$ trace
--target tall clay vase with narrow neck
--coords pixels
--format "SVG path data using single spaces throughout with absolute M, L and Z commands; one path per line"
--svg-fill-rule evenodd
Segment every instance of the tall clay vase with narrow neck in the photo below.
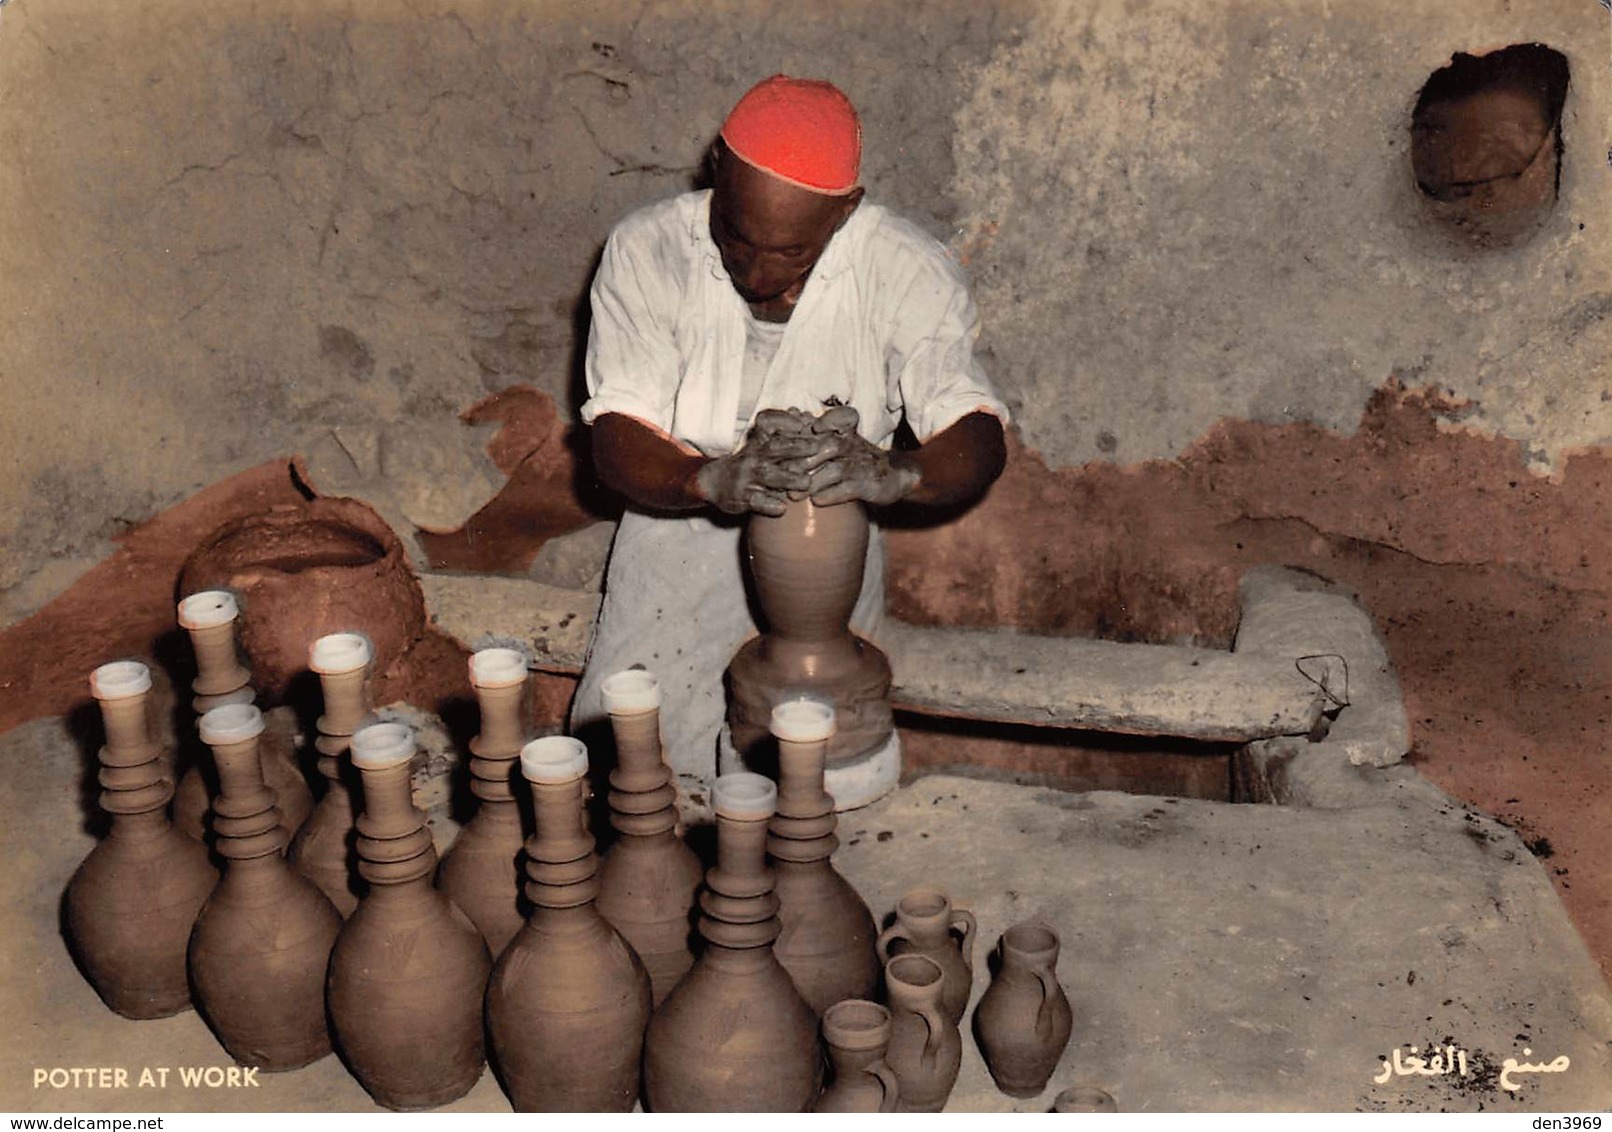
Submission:
M 351 1072 L 378 1103 L 393 1109 L 414 1110 L 441 1106 L 467 1093 L 484 1071 L 483 997 L 492 962 L 477 928 L 430 882 L 438 860 L 423 815 L 411 802 L 410 762 L 415 746 L 411 730 L 398 723 L 375 723 L 353 735 L 349 752 L 362 777 L 362 810 L 357 821 L 359 870 L 370 887 L 339 935 L 330 958 L 326 1002 L 336 1044 Z
M 653 674 L 636 668 L 607 676 L 601 686 L 605 709 L 609 713 L 617 749 L 617 764 L 610 774 L 610 821 L 618 836 L 604 857 L 600 870 L 599 910 L 638 953 L 650 975 L 655 1003 L 660 1003 L 692 965 L 690 914 L 702 876 L 701 862 L 677 834 L 676 790 L 663 756 L 659 725 L 660 686 Z
M 199 672 L 192 684 L 192 708 L 200 715 L 216 707 L 254 702 L 250 670 L 240 662 L 235 639 L 239 608 L 235 595 L 227 590 L 207 590 L 192 594 L 177 604 L 177 617 L 190 639 Z M 289 837 L 295 835 L 314 809 L 313 795 L 296 761 L 294 725 L 288 714 L 276 713 L 258 742 L 266 783 L 276 791 L 283 826 Z M 206 837 L 206 818 L 211 802 L 209 784 L 199 765 L 191 765 L 179 779 L 173 804 L 174 825 L 198 842 Z
M 522 823 L 512 779 L 523 744 L 522 706 L 527 686 L 526 658 L 512 648 L 488 648 L 475 652 L 469 660 L 470 678 L 480 706 L 481 732 L 471 742 L 471 791 L 478 799 L 477 810 L 443 858 L 436 883 L 481 931 L 494 958 L 500 954 L 525 922 L 519 903 L 519 858 L 523 841 Z
M 735 750 L 748 760 L 754 758 L 767 741 L 772 707 L 786 700 L 807 696 L 832 704 L 839 724 L 826 756 L 830 767 L 845 765 L 886 745 L 893 731 L 889 662 L 880 649 L 849 631 L 849 622 L 861 590 L 869 541 L 869 522 L 863 506 L 857 502 L 821 507 L 806 499 L 790 502 L 782 516 L 751 515 L 746 532 L 746 554 L 767 631 L 743 645 L 730 664 L 729 732 Z
M 877 952 L 882 963 L 894 956 L 910 952 L 927 956 L 939 965 L 944 975 L 943 1002 L 953 1024 L 959 1024 L 968 1004 L 972 986 L 972 952 L 977 926 L 973 914 L 962 907 L 955 907 L 945 893 L 931 886 L 920 886 L 907 891 L 897 902 L 895 922 L 881 934 L 877 942 Z
M 806 1000 L 820 1014 L 840 1000 L 871 997 L 876 989 L 880 968 L 875 945 L 878 933 L 870 910 L 852 885 L 833 868 L 831 856 L 838 843 L 833 798 L 824 791 L 825 752 L 835 730 L 835 713 L 831 706 L 808 699 L 782 703 L 772 711 L 771 728 L 779 749 L 778 809 L 770 821 L 767 848 L 775 869 L 782 930 L 772 949 Z
M 972 1016 L 976 1039 L 987 1066 L 1002 1093 L 1021 1099 L 1043 1092 L 1071 1036 L 1072 1010 L 1055 972 L 1060 946 L 1058 936 L 1051 928 L 1040 924 L 1019 924 L 1008 929 L 997 944 L 1001 965 Z
M 336 633 L 317 638 L 309 650 L 309 668 L 319 676 L 324 710 L 317 722 L 314 746 L 318 754 L 318 770 L 326 782 L 324 795 L 292 841 L 287 856 L 299 873 L 315 883 L 345 919 L 357 908 L 359 888 L 353 853 L 355 814 L 347 777 L 351 767 L 343 761 L 353 734 L 369 714 L 365 686 L 371 652 L 366 638 L 356 633 Z
M 526 744 L 519 757 L 534 798 L 535 834 L 526 846 L 527 893 L 533 905 L 531 916 L 497 962 L 487 992 L 486 1013 L 495 1067 L 517 1111 L 628 1112 L 638 1097 L 643 1036 L 651 1014 L 650 977 L 636 953 L 595 907 L 599 884 L 593 838 L 584 830 L 583 804 L 588 762 L 586 748 L 576 739 L 555 735 Z
M 646 1038 L 644 1065 L 646 1106 L 656 1111 L 704 1112 L 713 1111 L 802 1112 L 817 1095 L 821 1073 L 816 1017 L 773 954 L 771 945 L 780 931 L 772 873 L 765 865 L 766 825 L 776 806 L 776 786 L 762 776 L 746 773 L 718 777 L 713 788 L 719 855 L 700 897 L 699 931 L 707 943 L 694 965 L 654 1013 Z
M 282 856 L 286 839 L 272 790 L 265 785 L 256 742 L 263 729 L 262 713 L 252 704 L 236 704 L 210 709 L 199 723 L 202 740 L 214 749 L 221 789 L 214 803 L 215 848 L 225 864 L 225 873 L 198 917 L 189 944 L 189 970 L 199 1010 L 230 1055 L 239 1063 L 275 1072 L 299 1068 L 331 1052 L 324 1002 L 325 968 L 343 920 L 327 898 L 312 882 L 293 870 Z
M 893 1030 L 885 1060 L 899 1080 L 898 1112 L 937 1112 L 943 1109 L 957 1078 L 961 1062 L 961 1036 L 957 1026 L 944 1009 L 941 1000 L 943 974 L 938 964 L 926 956 L 913 954 L 895 957 L 886 965 L 885 973 Z
M 84 859 L 69 883 L 64 903 L 67 940 L 93 988 L 112 1011 L 134 1019 L 165 1017 L 191 1007 L 185 949 L 196 917 L 219 878 L 203 847 L 175 830 L 166 812 L 173 790 L 169 762 L 151 739 L 146 712 L 152 678 L 145 664 L 125 660 L 96 668 L 90 682 L 106 728 L 106 743 L 99 753 L 100 807 L 113 818 L 110 834 Z
M 884 1059 L 892 1033 L 891 1014 L 885 1007 L 867 1000 L 851 999 L 834 1004 L 823 1015 L 822 1031 L 832 1068 L 832 1080 L 812 1108 L 816 1113 L 891 1113 L 897 1110 L 899 1098 L 899 1081 Z

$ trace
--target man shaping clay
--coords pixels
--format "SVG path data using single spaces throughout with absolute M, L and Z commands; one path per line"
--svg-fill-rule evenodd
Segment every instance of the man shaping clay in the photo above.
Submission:
M 734 106 L 713 149 L 713 187 L 640 208 L 612 230 L 593 287 L 585 405 L 598 477 L 628 500 L 607 570 L 604 598 L 571 716 L 573 732 L 604 718 L 599 683 L 618 670 L 641 664 L 660 678 L 665 752 L 691 815 L 706 812 L 725 712 L 723 671 L 741 644 L 758 631 L 746 595 L 740 543 L 746 513 L 782 514 L 788 493 L 808 493 L 818 503 L 955 505 L 978 497 L 1003 469 L 1006 410 L 973 356 L 979 320 L 960 271 L 937 240 L 880 207 L 862 202 L 859 120 L 847 98 L 829 83 L 775 76 L 755 86 Z M 884 542 L 875 527 L 852 629 L 876 642 L 884 604 Z M 837 426 L 812 435 L 767 428 L 770 410 L 821 415 L 832 405 Z M 866 803 L 891 785 L 900 765 L 893 747 L 875 777 L 889 781 L 839 805 Z M 904 415 L 920 444 L 914 451 L 891 451 L 892 436 Z

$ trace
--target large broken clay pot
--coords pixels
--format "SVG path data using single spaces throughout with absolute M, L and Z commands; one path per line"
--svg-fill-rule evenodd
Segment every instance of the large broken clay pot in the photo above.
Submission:
M 382 676 L 424 632 L 426 618 L 423 595 L 396 535 L 372 509 L 352 499 L 320 498 L 301 505 L 281 505 L 269 511 L 232 520 L 206 537 L 186 562 L 180 577 L 181 596 L 207 589 L 228 589 L 236 594 L 240 604 L 239 641 L 249 660 L 261 704 L 281 701 L 291 679 L 307 668 L 308 647 L 318 637 L 337 632 L 360 632 L 372 642 L 372 671 Z

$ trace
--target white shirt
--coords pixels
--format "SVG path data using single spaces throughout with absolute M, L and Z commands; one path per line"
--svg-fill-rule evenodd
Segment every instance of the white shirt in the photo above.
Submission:
M 632 213 L 613 229 L 591 290 L 592 325 L 585 362 L 589 397 L 580 412 L 590 425 L 603 412 L 628 414 L 707 456 L 732 451 L 757 409 L 796 409 L 817 414 L 834 401 L 857 408 L 863 437 L 887 447 L 904 412 L 916 437 L 922 442 L 973 411 L 988 411 L 1006 422 L 1009 414 L 973 355 L 980 320 L 960 270 L 937 240 L 879 206 L 862 203 L 831 238 L 790 317 L 748 419 L 742 403 L 748 308 L 732 286 L 709 230 L 709 189 L 656 203 Z

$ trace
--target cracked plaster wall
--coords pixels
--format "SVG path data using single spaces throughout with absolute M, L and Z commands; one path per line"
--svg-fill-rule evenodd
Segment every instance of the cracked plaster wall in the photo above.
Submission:
M 990 366 L 1017 410 L 1024 439 L 1053 465 L 1174 457 L 1223 417 L 1354 429 L 1369 395 L 1393 373 L 1472 401 L 1462 424 L 1521 440 L 1537 468 L 1612 436 L 1607 397 L 1612 285 L 1605 150 L 1608 26 L 1598 4 L 1540 0 L 1189 3 L 1184 0 L 1032 0 L 998 3 L 509 3 L 439 0 L 204 4 L 197 0 L 13 0 L 0 11 L 0 437 L 0 615 L 15 622 L 104 556 L 119 531 L 230 473 L 300 450 L 337 481 L 369 486 L 393 522 L 444 527 L 478 507 L 502 480 L 455 414 L 490 391 L 525 381 L 574 407 L 577 308 L 608 226 L 634 205 L 686 187 L 720 118 L 739 90 L 774 69 L 833 77 L 865 114 L 869 192 L 946 238 L 975 273 Z M 1452 54 L 1534 39 L 1566 52 L 1572 67 L 1560 203 L 1547 227 L 1525 247 L 1476 255 L 1423 225 L 1404 153 L 1418 86 Z

